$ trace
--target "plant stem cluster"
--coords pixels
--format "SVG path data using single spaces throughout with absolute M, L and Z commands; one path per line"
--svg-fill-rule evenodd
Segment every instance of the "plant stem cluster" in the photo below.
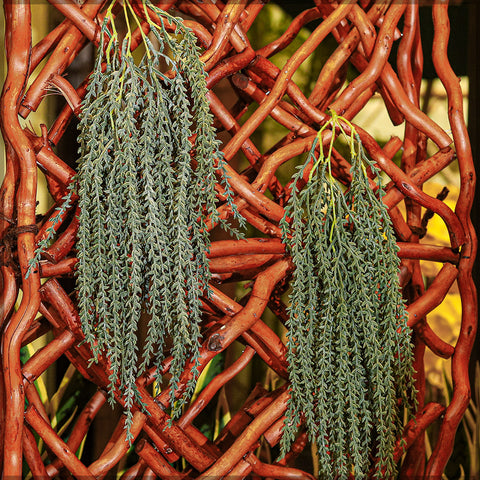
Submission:
M 225 185 L 226 179 L 207 99 L 205 74 L 194 35 L 178 19 L 148 4 L 160 21 L 158 25 L 152 21 L 144 4 L 155 48 L 148 37 L 143 36 L 146 53 L 139 62 L 135 62 L 131 52 L 131 30 L 120 42 L 112 16 L 109 9 L 101 29 L 102 40 L 83 104 L 79 129 L 80 157 L 77 176 L 80 213 L 77 249 L 78 259 L 77 279 L 79 311 L 85 337 L 91 347 L 94 362 L 105 352 L 110 364 L 110 393 L 122 392 L 127 418 L 126 425 L 129 437 L 134 402 L 141 403 L 135 381 L 153 363 L 160 379 L 160 364 L 163 360 L 166 338 L 171 337 L 170 394 L 173 417 L 179 412 L 184 401 L 193 391 L 198 374 L 198 353 L 200 345 L 201 295 L 207 293 L 210 274 L 206 255 L 210 246 L 206 218 L 218 221 L 215 190 L 217 167 Z M 141 316 L 148 318 L 147 334 L 141 357 L 137 345 L 137 333 Z M 192 361 L 193 368 L 183 396 L 178 389 L 178 383 L 187 361 Z M 138 21 L 130 4 L 126 0 L 124 14 L 131 15 Z M 167 21 L 176 28 L 171 35 L 164 25 Z M 166 65 L 171 74 L 162 73 Z
M 347 137 L 351 156 L 351 183 L 345 192 L 331 172 L 331 157 L 337 128 L 342 131 L 340 120 L 333 112 L 331 121 L 321 129 L 305 164 L 295 174 L 293 191 L 282 222 L 283 238 L 296 267 L 292 284 L 288 339 L 288 355 L 291 397 L 287 411 L 281 450 L 285 454 L 294 439 L 299 424 L 303 421 L 311 439 L 317 443 L 321 478 L 347 479 L 353 473 L 356 479 L 366 478 L 374 470 L 376 478 L 393 478 L 396 468 L 393 457 L 395 443 L 402 429 L 404 409 L 411 410 L 415 392 L 413 384 L 412 349 L 406 313 L 398 281 L 399 262 L 395 238 L 390 218 L 381 198 L 384 189 L 379 184 L 376 194 L 369 184 L 367 168 L 380 180 L 378 173 L 364 152 L 360 139 L 354 131 Z M 332 133 L 329 145 L 322 146 L 322 135 L 329 126 Z M 313 164 L 307 184 L 300 191 L 299 182 Z M 321 154 L 316 157 L 316 148 Z

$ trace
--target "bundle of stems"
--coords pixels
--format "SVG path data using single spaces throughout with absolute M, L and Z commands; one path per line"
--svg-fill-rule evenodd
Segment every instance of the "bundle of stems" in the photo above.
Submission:
M 405 407 L 411 414 L 415 396 L 413 383 L 412 350 L 406 312 L 398 280 L 399 265 L 398 250 L 390 218 L 381 198 L 383 194 L 380 173 L 367 157 L 353 126 L 348 124 L 352 133 L 347 136 L 341 123 L 347 121 L 332 112 L 331 118 L 321 129 L 305 163 L 295 174 L 292 194 L 282 221 L 283 239 L 296 267 L 292 283 L 288 327 L 288 358 L 291 396 L 288 406 L 282 443 L 282 454 L 286 453 L 294 438 L 299 424 L 303 421 L 311 439 L 317 443 L 321 477 L 346 479 L 353 473 L 357 479 L 368 478 L 374 457 L 376 478 L 392 478 L 396 467 L 393 460 L 394 445 L 402 429 Z M 346 191 L 332 174 L 332 154 L 337 132 L 343 133 L 347 140 L 351 159 L 351 182 Z M 322 146 L 322 137 L 331 128 L 330 144 Z M 380 182 L 371 189 L 368 172 Z M 307 182 L 301 190 L 299 186 L 307 174 L 307 168 L 311 168 Z
M 210 245 L 206 221 L 219 222 L 215 186 L 219 175 L 228 204 L 234 207 L 207 99 L 206 77 L 194 34 L 179 19 L 146 2 L 142 3 L 143 13 L 150 30 L 149 37 L 144 34 L 137 14 L 129 1 L 125 0 L 122 5 L 128 33 L 121 40 L 112 14 L 113 2 L 106 12 L 94 68 L 83 103 L 79 129 L 80 156 L 76 181 L 80 210 L 78 240 L 77 294 L 82 327 L 96 362 L 104 352 L 109 360 L 111 402 L 115 390 L 122 392 L 127 416 L 126 427 L 129 433 L 134 403 L 143 405 L 134 381 L 152 364 L 159 367 L 164 357 L 166 339 L 171 338 L 170 395 L 173 418 L 179 413 L 183 404 L 193 391 L 198 374 L 198 351 L 200 344 L 201 296 L 209 292 L 210 273 L 206 256 Z M 146 52 L 137 63 L 131 51 L 132 37 L 130 22 L 138 25 Z M 137 332 L 142 314 L 148 318 L 147 332 L 141 359 L 138 351 Z M 177 387 L 186 362 L 190 359 L 193 366 L 190 379 L 182 394 Z M 157 367 L 157 386 L 162 380 Z

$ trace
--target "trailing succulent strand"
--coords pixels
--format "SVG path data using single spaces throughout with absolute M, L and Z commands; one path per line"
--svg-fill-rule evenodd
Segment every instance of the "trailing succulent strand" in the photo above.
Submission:
M 346 136 L 339 120 L 347 121 L 332 112 L 332 117 L 320 131 L 305 163 L 295 174 L 292 193 L 281 224 L 284 241 L 295 265 L 289 311 L 287 356 L 289 367 L 291 397 L 288 406 L 282 442 L 282 456 L 288 451 L 302 420 L 311 440 L 317 444 L 321 478 L 347 479 L 353 473 L 357 480 L 367 478 L 373 471 L 376 478 L 393 478 L 396 467 L 393 459 L 394 447 L 402 428 L 405 408 L 411 415 L 415 399 L 412 360 L 413 356 L 407 319 L 398 279 L 399 261 L 393 228 L 386 208 L 381 199 L 383 192 L 380 175 L 364 151 L 359 137 L 350 123 L 351 135 Z M 351 156 L 351 183 L 346 191 L 332 175 L 331 157 L 337 129 L 347 137 Z M 368 168 L 379 181 L 375 193 L 369 184 Z M 330 126 L 332 135 L 324 153 L 322 137 Z M 298 186 L 311 166 L 307 184 L 302 189 Z M 316 148 L 320 153 L 317 159 Z
M 101 28 L 101 42 L 82 108 L 79 129 L 80 155 L 77 178 L 80 212 L 77 248 L 78 252 L 77 281 L 79 312 L 86 340 L 91 346 L 94 362 L 105 353 L 110 363 L 110 397 L 113 402 L 114 392 L 123 392 L 129 441 L 133 404 L 142 402 L 134 381 L 153 364 L 158 367 L 164 358 L 165 338 L 171 337 L 170 395 L 173 418 L 179 413 L 183 404 L 193 391 L 198 374 L 198 353 L 200 345 L 201 295 L 208 294 L 210 274 L 206 257 L 210 243 L 205 221 L 222 222 L 218 217 L 215 191 L 216 173 L 224 185 L 229 204 L 234 207 L 217 140 L 207 99 L 205 74 L 194 35 L 176 18 L 146 2 L 142 7 L 157 45 L 144 35 L 145 56 L 136 63 L 131 52 L 131 31 L 120 42 L 110 7 Z M 138 351 L 137 332 L 140 316 L 148 316 L 147 334 L 141 356 Z M 193 362 L 190 380 L 184 392 L 178 392 L 178 382 L 188 360 Z M 130 2 L 124 1 L 124 14 L 129 25 L 129 16 L 138 21 Z M 164 21 L 175 27 L 175 34 L 168 33 Z M 149 12 L 158 16 L 159 25 L 151 20 Z M 234 215 L 241 224 L 244 220 L 234 208 Z M 172 74 L 161 73 L 166 64 Z M 157 367 L 157 381 L 162 380 Z
M 38 265 L 43 254 L 48 248 L 54 240 L 56 233 L 56 226 L 60 223 L 63 216 L 67 214 L 68 210 L 72 208 L 76 182 L 74 177 L 68 186 L 65 194 L 62 198 L 62 203 L 55 208 L 55 215 L 50 220 L 51 225 L 46 230 L 46 236 L 38 242 L 34 257 L 30 259 L 28 268 L 25 277 L 28 278 Z

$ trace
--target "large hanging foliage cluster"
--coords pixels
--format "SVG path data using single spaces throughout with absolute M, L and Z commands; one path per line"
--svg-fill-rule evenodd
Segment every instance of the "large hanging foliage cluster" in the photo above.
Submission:
M 412 351 L 406 313 L 398 281 L 399 262 L 392 224 L 381 198 L 383 191 L 379 184 L 376 194 L 369 184 L 368 168 L 380 182 L 380 176 L 364 152 L 360 139 L 354 131 L 348 136 L 351 158 L 351 183 L 346 191 L 332 175 L 331 157 L 337 128 L 343 131 L 339 118 L 333 112 L 332 119 L 320 131 L 305 164 L 295 174 L 292 194 L 282 223 L 283 237 L 296 267 L 292 284 L 288 339 L 288 357 L 291 391 L 282 443 L 283 453 L 287 452 L 302 418 L 311 439 L 317 443 L 321 478 L 347 479 L 353 472 L 356 479 L 367 478 L 375 460 L 375 478 L 393 478 L 395 466 L 393 459 L 394 446 L 403 425 L 403 413 L 415 396 L 412 381 Z M 323 148 L 321 140 L 328 126 L 332 133 L 330 144 Z M 301 190 L 300 183 L 312 165 L 308 181 Z M 321 153 L 317 160 L 316 149 Z
M 149 4 L 150 12 L 158 16 L 159 25 L 150 20 L 147 5 L 143 5 L 156 46 L 144 35 L 145 55 L 136 63 L 131 52 L 131 32 L 120 43 L 110 9 L 101 29 L 102 40 L 83 104 L 79 129 L 80 155 L 77 177 L 80 213 L 77 249 L 78 253 L 77 277 L 79 309 L 83 329 L 96 361 L 104 351 L 110 362 L 110 390 L 123 392 L 128 428 L 135 399 L 141 403 L 134 381 L 153 363 L 158 367 L 163 358 L 164 343 L 168 335 L 172 339 L 170 375 L 171 399 L 174 406 L 178 381 L 188 359 L 193 361 L 192 375 L 183 399 L 192 393 L 198 373 L 196 369 L 200 337 L 201 305 L 200 296 L 207 291 L 210 275 L 206 256 L 209 246 L 206 218 L 218 221 L 214 185 L 216 171 L 223 179 L 228 201 L 232 201 L 224 171 L 206 95 L 206 80 L 195 37 L 179 20 Z M 144 313 L 148 316 L 147 336 L 141 359 L 137 351 L 137 332 L 139 320 Z M 124 4 L 124 18 L 138 19 L 127 0 Z M 175 27 L 174 34 L 168 33 L 164 21 Z M 166 66 L 170 71 L 169 75 L 162 73 Z

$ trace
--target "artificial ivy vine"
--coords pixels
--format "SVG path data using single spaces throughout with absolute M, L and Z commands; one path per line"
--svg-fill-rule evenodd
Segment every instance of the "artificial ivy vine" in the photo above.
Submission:
M 228 201 L 235 210 L 215 132 L 207 98 L 205 74 L 194 35 L 180 20 L 148 3 L 142 5 L 156 46 L 144 35 L 145 56 L 135 63 L 131 50 L 131 30 L 120 42 L 112 13 L 112 2 L 101 28 L 101 42 L 82 108 L 79 129 L 80 157 L 77 176 L 80 214 L 77 248 L 78 252 L 77 280 L 79 312 L 86 341 L 90 344 L 95 362 L 104 351 L 110 362 L 110 391 L 112 401 L 114 391 L 122 392 L 127 416 L 126 425 L 129 438 L 134 400 L 142 404 L 134 381 L 152 364 L 160 366 L 167 335 L 172 339 L 170 374 L 172 416 L 177 415 L 184 401 L 193 391 L 198 374 L 198 354 L 200 345 L 201 295 L 208 292 L 210 275 L 206 255 L 210 246 L 206 218 L 218 221 L 214 176 L 219 173 Z M 181 374 L 188 359 L 193 361 L 192 376 L 179 402 L 175 399 Z M 141 359 L 137 350 L 137 332 L 139 320 L 144 313 L 148 315 L 147 336 Z M 140 25 L 130 2 L 123 2 L 127 27 L 131 19 Z M 164 21 L 175 27 L 174 34 L 168 33 Z M 151 19 L 148 9 L 159 18 L 158 24 Z M 161 73 L 166 64 L 172 74 Z
M 402 427 L 405 407 L 410 413 L 414 398 L 412 351 L 406 313 L 398 281 L 399 262 L 392 224 L 381 198 L 383 194 L 379 173 L 366 155 L 359 137 L 350 123 L 351 135 L 346 135 L 339 120 L 346 121 L 332 112 L 332 117 L 320 131 L 305 163 L 295 174 L 292 193 L 281 224 L 284 241 L 295 265 L 288 322 L 288 359 L 291 397 L 288 405 L 281 451 L 286 454 L 295 436 L 299 423 L 303 420 L 311 440 L 317 444 L 321 479 L 347 479 L 352 473 L 357 480 L 368 478 L 374 463 L 375 478 L 393 478 L 396 467 L 393 459 L 394 447 Z M 351 159 L 351 183 L 346 192 L 332 175 L 331 159 L 335 137 L 339 129 L 348 140 Z M 374 173 L 379 183 L 375 194 L 369 184 L 367 169 Z M 332 134 L 330 142 L 323 152 L 322 135 L 330 126 Z M 306 185 L 299 189 L 308 167 L 312 167 Z M 315 152 L 318 147 L 320 153 L 317 160 Z

